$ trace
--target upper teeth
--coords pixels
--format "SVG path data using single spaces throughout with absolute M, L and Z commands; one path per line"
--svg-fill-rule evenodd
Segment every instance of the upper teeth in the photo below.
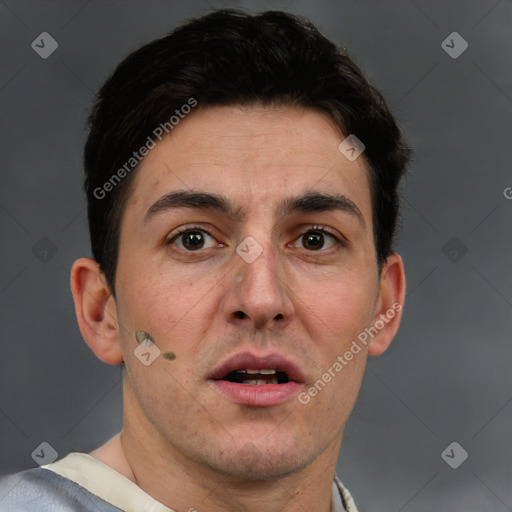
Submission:
M 276 373 L 276 369 L 247 369 L 245 370 L 237 370 L 236 373 L 245 373 L 253 375 L 254 374 L 272 375 Z

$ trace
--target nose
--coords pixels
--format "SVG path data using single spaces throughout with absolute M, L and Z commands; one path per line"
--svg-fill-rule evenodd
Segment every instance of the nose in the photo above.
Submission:
M 279 258 L 276 250 L 272 248 L 271 243 L 259 243 L 251 237 L 249 245 L 240 245 L 234 257 L 235 261 L 224 307 L 228 322 L 237 324 L 243 327 L 252 327 L 256 329 L 283 327 L 289 323 L 294 313 L 294 309 L 283 263 Z

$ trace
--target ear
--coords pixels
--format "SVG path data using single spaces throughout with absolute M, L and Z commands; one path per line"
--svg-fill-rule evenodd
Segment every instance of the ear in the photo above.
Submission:
M 114 365 L 123 362 L 119 332 L 116 304 L 105 277 L 98 264 L 95 260 L 88 258 L 79 258 L 72 266 L 70 283 L 73 296 L 78 324 L 82 335 L 87 344 L 99 359 L 106 363 Z
M 372 327 L 377 332 L 372 338 L 369 344 L 368 354 L 375 356 L 383 354 L 386 351 L 399 328 L 405 296 L 405 292 L 406 284 L 404 266 L 401 258 L 397 253 L 393 253 L 387 259 L 381 273 L 379 295 L 375 315 L 373 320 Z

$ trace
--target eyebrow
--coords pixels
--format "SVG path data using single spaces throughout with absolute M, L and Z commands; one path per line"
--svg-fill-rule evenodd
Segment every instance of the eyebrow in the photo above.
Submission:
M 229 216 L 238 221 L 244 220 L 247 216 L 242 207 L 238 207 L 226 197 L 219 194 L 196 191 L 177 190 L 163 196 L 149 207 L 142 222 L 146 223 L 157 214 L 170 209 L 185 208 L 190 208 L 218 212 Z M 316 192 L 307 192 L 300 195 L 286 198 L 277 206 L 277 216 L 286 216 L 298 212 L 304 213 L 334 211 L 341 211 L 356 217 L 363 226 L 365 226 L 364 218 L 360 210 L 354 202 L 345 195 Z

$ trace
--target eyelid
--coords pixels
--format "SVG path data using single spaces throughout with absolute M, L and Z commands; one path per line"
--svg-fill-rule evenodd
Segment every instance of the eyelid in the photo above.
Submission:
M 339 236 L 338 234 L 327 227 L 322 225 L 312 224 L 307 227 L 307 228 L 303 233 L 310 231 L 319 231 L 323 233 L 327 234 L 335 238 L 338 238 Z
M 176 240 L 179 236 L 185 233 L 190 232 L 199 231 L 205 233 L 212 238 L 216 239 L 208 230 L 201 226 L 195 225 L 188 225 L 180 227 L 177 231 L 167 237 L 165 241 L 165 245 L 169 244 Z
M 180 227 L 176 232 L 174 232 L 171 236 L 171 238 L 175 238 L 174 237 L 185 232 L 192 231 L 202 231 L 207 233 L 210 234 L 209 231 L 202 226 L 196 225 L 188 225 Z

